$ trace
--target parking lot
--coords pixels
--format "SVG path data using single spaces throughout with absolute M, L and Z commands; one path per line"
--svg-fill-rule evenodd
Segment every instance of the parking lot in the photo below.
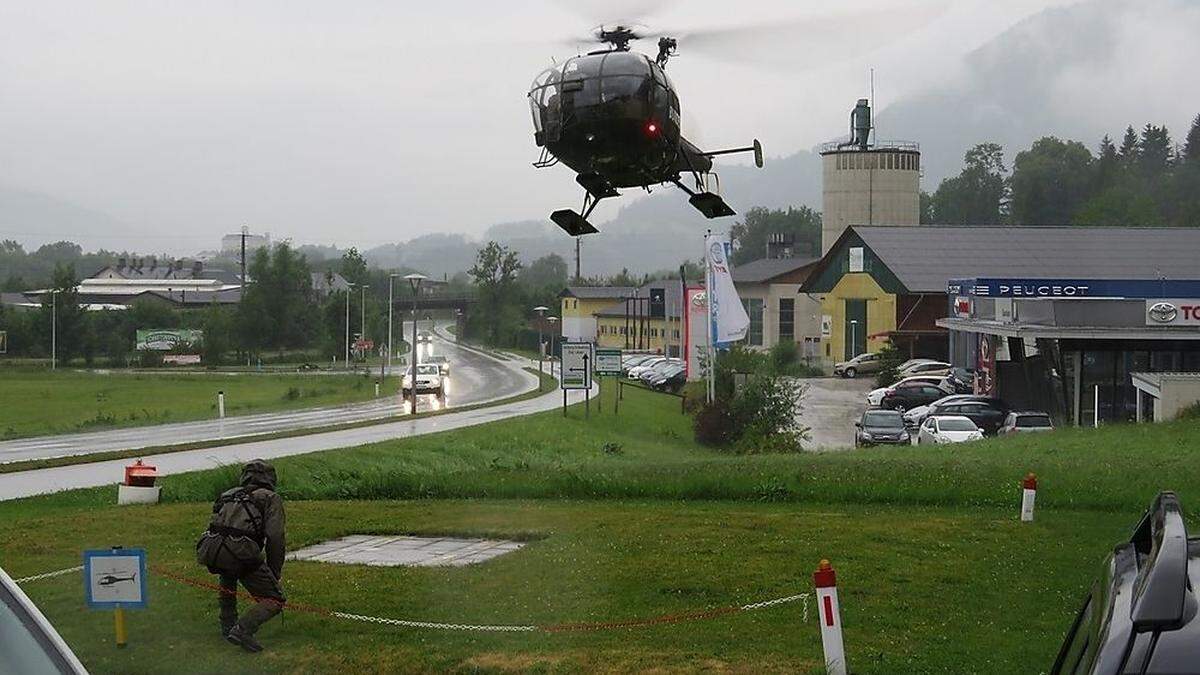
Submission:
M 845 379 L 838 377 L 805 379 L 806 390 L 803 396 L 798 421 L 809 429 L 809 440 L 804 446 L 811 449 L 850 449 L 853 443 L 854 424 L 867 407 L 865 397 L 868 392 L 876 387 L 874 376 Z

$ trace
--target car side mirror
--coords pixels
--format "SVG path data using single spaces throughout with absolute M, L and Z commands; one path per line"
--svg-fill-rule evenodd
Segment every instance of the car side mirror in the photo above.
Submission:
M 860 422 L 855 422 L 854 425 L 857 428 L 862 428 L 862 423 Z

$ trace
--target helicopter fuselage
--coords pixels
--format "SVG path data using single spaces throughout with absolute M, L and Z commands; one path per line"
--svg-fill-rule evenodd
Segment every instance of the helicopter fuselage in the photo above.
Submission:
M 557 159 L 581 175 L 599 175 L 615 188 L 641 187 L 676 180 L 683 171 L 707 172 L 712 161 L 681 136 L 679 99 L 670 80 L 660 66 L 643 54 L 617 49 L 578 56 L 545 71 L 536 79 L 529 94 L 535 130 L 535 141 Z

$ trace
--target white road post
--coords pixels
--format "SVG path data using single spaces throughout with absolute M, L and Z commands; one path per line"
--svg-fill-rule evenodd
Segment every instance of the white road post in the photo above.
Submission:
M 1037 486 L 1037 479 L 1035 473 L 1028 473 L 1026 477 L 1022 480 L 1022 499 L 1020 520 L 1023 522 L 1032 522 L 1034 519 L 1034 510 Z
M 223 391 L 218 391 L 218 412 L 219 418 L 223 420 L 225 417 L 225 396 Z
M 816 589 L 818 608 L 818 620 L 820 624 L 825 666 L 828 675 L 846 675 L 847 671 L 843 637 L 841 616 L 836 585 L 836 575 L 828 560 L 821 560 L 817 569 L 813 575 L 814 585 Z
M 376 381 L 374 385 L 374 394 L 376 398 L 378 398 L 380 394 L 380 385 L 379 381 Z

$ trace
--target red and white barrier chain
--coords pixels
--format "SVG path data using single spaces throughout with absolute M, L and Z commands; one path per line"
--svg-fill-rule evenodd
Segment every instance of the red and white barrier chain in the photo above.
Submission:
M 545 632 L 549 633 L 598 631 L 694 621 L 743 612 L 769 608 L 798 601 L 802 602 L 803 620 L 807 623 L 809 593 L 801 593 L 743 605 L 678 613 L 646 618 L 594 623 L 570 623 L 546 625 L 511 625 L 447 623 L 390 618 L 343 612 L 289 602 L 285 604 L 287 609 L 347 620 L 410 628 L 471 632 Z M 159 567 L 153 567 L 152 571 L 162 577 L 191 586 L 223 593 L 231 593 L 219 585 L 178 575 Z M 82 570 L 82 565 L 14 580 L 19 584 L 55 577 Z M 249 594 L 234 590 L 237 595 L 253 600 Z
M 64 575 L 76 572 L 82 571 L 83 565 L 73 567 L 21 578 L 12 580 L 17 584 L 21 584 L 40 580 Z

